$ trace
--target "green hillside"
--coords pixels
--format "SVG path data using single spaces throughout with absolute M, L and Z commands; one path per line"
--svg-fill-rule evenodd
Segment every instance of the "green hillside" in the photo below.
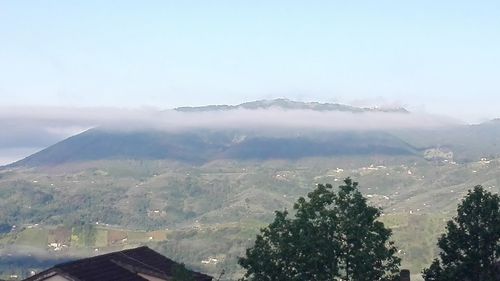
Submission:
M 101 128 L 95 128 L 71 137 L 17 162 L 10 165 L 10 167 L 33 167 L 50 166 L 98 160 L 168 160 L 191 164 L 200 165 L 217 160 L 233 159 L 238 161 L 277 159 L 293 160 L 302 158 L 322 156 L 363 155 L 411 155 L 417 152 L 411 145 L 388 133 L 379 131 L 368 131 L 364 132 L 350 131 L 321 132 L 316 130 L 288 131 L 264 134 L 247 130 L 197 130 L 174 132 L 154 130 L 125 131 Z
M 383 221 L 394 230 L 394 238 L 401 251 L 404 266 L 416 273 L 429 263 L 435 252 L 436 237 L 443 231 L 444 220 L 452 216 L 457 204 L 469 187 L 480 184 L 497 193 L 500 185 L 499 159 L 492 159 L 463 163 L 444 160 L 426 160 L 417 155 L 374 155 L 370 156 L 346 156 L 272 160 L 237 160 L 223 159 L 197 165 L 165 160 L 117 160 L 93 161 L 36 168 L 11 168 L 0 171 L 0 220 L 5 224 L 17 227 L 12 232 L 3 234 L 3 247 L 14 245 L 35 247 L 47 251 L 52 250 L 44 242 L 51 240 L 50 230 L 57 226 L 75 227 L 83 223 L 99 226 L 95 236 L 83 243 L 84 237 L 73 243 L 63 255 L 86 249 L 89 256 L 95 248 L 112 249 L 146 243 L 168 255 L 204 272 L 217 275 L 223 268 L 227 273 L 225 278 L 234 279 L 240 273 L 235 261 L 250 244 L 258 230 L 272 220 L 274 210 L 289 209 L 297 198 L 306 194 L 318 183 L 331 183 L 335 185 L 348 176 L 360 182 L 362 191 L 372 204 L 384 208 Z M 160 230 L 167 231 L 166 240 L 150 241 L 143 235 Z M 112 229 L 122 229 L 123 233 L 111 232 L 121 244 L 110 245 L 109 234 Z

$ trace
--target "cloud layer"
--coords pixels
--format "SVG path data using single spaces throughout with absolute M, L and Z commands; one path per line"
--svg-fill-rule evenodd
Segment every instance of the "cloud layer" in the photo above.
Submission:
M 290 129 L 301 130 L 309 129 L 324 130 L 383 130 L 417 128 L 432 128 L 450 125 L 459 123 L 453 119 L 418 113 L 395 113 L 373 112 L 360 113 L 342 112 L 323 112 L 308 110 L 286 110 L 279 108 L 256 110 L 248 110 L 242 109 L 226 111 L 204 112 L 180 112 L 173 110 L 162 111 L 154 108 L 131 109 L 109 108 L 32 107 L 10 107 L 0 109 L 0 125 L 2 129 L 0 136 L 0 164 L 5 164 L 19 159 L 35 151 L 46 147 L 72 135 L 96 126 L 120 130 L 137 130 L 150 129 L 176 131 L 204 128 L 205 129 L 246 129 L 273 132 Z

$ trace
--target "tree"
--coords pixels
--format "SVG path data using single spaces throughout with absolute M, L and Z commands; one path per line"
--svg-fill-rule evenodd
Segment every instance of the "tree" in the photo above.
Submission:
M 333 187 L 329 184 L 317 186 L 315 190 L 309 193 L 307 199 L 300 197 L 294 206 L 295 214 L 293 218 L 289 218 L 287 211 L 277 211 L 273 222 L 268 226 L 262 229 L 256 238 L 254 246 L 246 250 L 246 257 L 239 258 L 239 264 L 247 271 L 241 280 L 262 281 L 303 280 L 353 280 L 357 281 L 394 280 L 397 276 L 400 259 L 394 255 L 397 251 L 390 239 L 391 231 L 376 219 L 381 215 L 380 209 L 366 205 L 367 201 L 357 189 L 357 183 L 347 178 L 339 188 L 338 192 L 334 192 Z
M 486 191 L 480 186 L 476 186 L 473 190 L 469 190 L 467 195 L 457 209 L 457 216 L 447 222 L 446 231 L 438 240 L 438 245 L 441 250 L 439 255 L 439 259 L 435 259 L 429 268 L 424 270 L 423 276 L 426 281 L 470 280 L 483 281 L 499 280 L 496 270 L 495 263 L 500 259 L 500 197 Z
M 192 273 L 186 268 L 184 263 L 180 263 L 182 264 L 177 264 L 173 265 L 172 272 L 172 281 L 195 281 L 195 279 Z

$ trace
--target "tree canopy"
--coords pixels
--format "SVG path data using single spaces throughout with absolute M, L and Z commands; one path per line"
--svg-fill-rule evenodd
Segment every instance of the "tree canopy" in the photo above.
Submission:
M 424 270 L 423 276 L 426 281 L 447 281 L 466 280 L 483 281 L 500 280 L 497 266 L 494 265 L 500 259 L 500 197 L 496 194 L 492 194 L 486 191 L 480 186 L 476 186 L 472 191 L 470 190 L 465 198 L 457 209 L 457 216 L 447 222 L 446 231 L 438 240 L 438 245 L 441 250 L 438 259 L 435 259 L 429 268 Z
M 276 211 L 275 220 L 257 235 L 254 246 L 246 250 L 246 257 L 239 258 L 239 263 L 246 271 L 242 280 L 263 281 L 294 280 L 354 280 L 359 281 L 394 280 L 397 276 L 400 259 L 395 256 L 397 250 L 390 240 L 391 232 L 377 219 L 381 214 L 380 209 L 367 205 L 367 201 L 357 189 L 358 183 L 347 178 L 336 193 L 331 184 L 319 185 L 305 198 L 301 197 L 294 205 L 295 215 L 290 219 L 288 211 Z
M 172 281 L 195 281 L 195 279 L 190 271 L 186 268 L 184 263 L 179 263 L 181 264 L 175 264 L 172 269 Z

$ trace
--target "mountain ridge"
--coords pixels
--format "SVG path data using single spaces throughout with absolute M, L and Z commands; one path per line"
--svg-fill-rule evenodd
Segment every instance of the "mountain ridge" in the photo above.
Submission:
M 265 100 L 260 100 L 242 103 L 237 105 L 214 105 L 177 107 L 174 110 L 181 112 L 197 112 L 220 111 L 226 111 L 240 109 L 255 110 L 259 109 L 280 108 L 287 110 L 302 110 L 325 111 L 339 111 L 360 113 L 361 112 L 382 112 L 405 113 L 409 113 L 409 111 L 402 107 L 387 108 L 379 107 L 357 107 L 343 104 L 335 103 L 305 102 L 295 101 L 284 98 L 277 98 L 279 99 Z

